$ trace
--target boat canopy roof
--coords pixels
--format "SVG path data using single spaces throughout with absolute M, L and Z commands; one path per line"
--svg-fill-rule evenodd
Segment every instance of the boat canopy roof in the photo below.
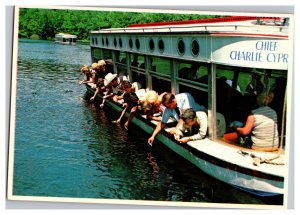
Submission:
M 288 18 L 282 17 L 260 17 L 238 16 L 232 16 L 228 17 L 218 18 L 213 18 L 197 20 L 176 21 L 172 22 L 160 22 L 141 24 L 134 24 L 130 25 L 126 28 L 115 28 L 103 29 L 95 31 L 91 31 L 91 34 L 111 34 L 126 33 L 130 34 L 141 33 L 152 33 L 150 34 L 159 33 L 189 33 L 193 32 L 198 33 L 211 34 L 219 32 L 237 32 L 235 33 L 243 32 L 261 34 L 267 34 L 271 33 L 280 36 L 288 35 Z
M 56 34 L 55 37 L 58 38 L 75 38 L 76 40 L 77 36 L 75 35 L 63 33 L 58 33 L 60 34 Z

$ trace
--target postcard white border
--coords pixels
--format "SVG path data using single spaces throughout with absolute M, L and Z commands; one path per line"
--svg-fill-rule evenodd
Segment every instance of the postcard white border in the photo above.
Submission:
M 222 205 L 213 203 L 205 204 L 207 203 L 195 203 L 161 202 L 152 201 L 120 200 L 110 200 L 88 199 L 61 198 L 47 197 L 24 197 L 16 196 L 18 197 L 12 195 L 12 188 L 13 162 L 14 158 L 13 154 L 14 144 L 14 135 L 12 135 L 12 131 L 14 134 L 15 128 L 14 122 L 15 120 L 15 113 L 16 91 L 15 87 L 17 74 L 16 63 L 15 63 L 13 64 L 11 81 L 12 85 L 11 98 L 10 130 L 11 131 L 10 135 L 9 158 L 8 180 L 7 187 L 8 199 L 11 199 L 25 201 L 57 202 L 89 203 L 97 203 L 125 205 L 141 205 L 148 206 L 146 205 L 161 206 L 183 206 L 192 207 L 227 208 L 261 208 L 266 209 L 273 208 L 286 208 L 288 195 L 285 194 L 284 202 L 284 206 L 266 206 L 231 204 Z M 261 13 L 249 12 L 250 13 L 234 12 L 206 11 L 196 11 L 203 14 L 209 13 L 210 14 L 222 14 L 226 15 L 228 14 L 232 15 L 233 13 L 236 15 L 254 15 L 252 14 L 262 15 Z M 62 6 L 27 6 L 30 8 L 36 7 L 39 8 L 47 8 L 70 9 L 87 10 L 91 9 L 95 10 L 95 8 L 90 7 L 78 8 L 80 7 Z M 113 8 L 98 8 L 98 10 L 111 10 L 118 11 L 116 10 L 132 12 L 130 11 L 149 12 L 154 10 L 144 9 L 135 9 Z M 17 56 L 17 46 L 15 41 L 18 41 L 16 30 L 15 31 L 14 36 L 13 50 L 14 48 L 12 61 L 16 62 Z M 293 70 L 289 69 L 288 90 L 290 95 L 293 92 L 292 87 L 292 78 Z M 169 10 L 156 10 L 154 11 L 161 12 L 184 13 L 190 13 L 195 11 Z M 291 122 L 291 116 L 292 102 L 290 101 L 287 106 L 288 110 L 287 122 Z M 294 22 L 292 14 L 281 14 L 273 13 L 274 15 L 279 16 L 291 16 L 291 23 Z M 17 22 L 14 22 L 14 29 L 18 28 L 17 27 Z M 289 179 L 284 181 L 287 188 Z M 293 62 L 290 61 L 290 68 L 293 68 Z M 286 136 L 290 136 L 289 132 L 293 129 L 287 129 L 288 135 Z M 15 19 L 18 20 L 18 16 L 15 16 Z M 288 140 L 292 144 L 294 143 L 290 140 Z M 293 42 L 293 38 L 289 41 Z M 290 148 L 286 150 L 286 151 L 290 151 Z M 268 14 L 271 15 L 272 13 Z

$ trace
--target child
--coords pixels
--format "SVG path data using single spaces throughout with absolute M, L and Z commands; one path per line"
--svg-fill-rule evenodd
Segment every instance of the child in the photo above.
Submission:
M 120 117 L 114 122 L 119 124 L 120 123 L 122 118 L 125 114 L 128 109 L 130 109 L 130 112 L 127 120 L 125 124 L 124 125 L 125 129 L 128 130 L 128 125 L 134 116 L 137 110 L 139 100 L 137 96 L 133 90 L 132 86 L 129 81 L 122 81 L 121 84 L 121 89 L 124 90 L 124 93 L 120 96 L 117 97 L 118 100 L 124 99 L 123 108 L 123 110 L 120 116 Z

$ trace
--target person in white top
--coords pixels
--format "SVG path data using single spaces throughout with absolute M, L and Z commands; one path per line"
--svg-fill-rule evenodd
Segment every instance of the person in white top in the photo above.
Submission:
M 176 127 L 170 129 L 169 133 L 174 134 L 175 140 L 176 140 L 181 143 L 186 143 L 190 141 L 200 140 L 205 138 L 207 133 L 207 114 L 203 111 L 199 111 L 195 112 L 192 108 L 184 110 L 180 117 L 182 119 L 182 123 L 179 122 Z
M 179 117 L 181 113 L 184 109 L 188 109 L 191 108 L 196 111 L 206 111 L 206 107 L 202 106 L 195 102 L 194 98 L 192 97 L 190 93 L 183 93 L 175 95 L 171 93 L 165 93 L 162 97 L 162 103 L 165 107 L 164 111 L 163 112 L 161 121 L 158 123 L 150 138 L 148 140 L 148 145 L 152 145 L 154 140 L 156 136 L 165 126 L 170 118 L 171 117 L 172 117 L 177 121 L 181 120 L 180 119 Z
M 251 148 L 253 149 L 265 151 L 274 151 L 278 149 L 279 141 L 277 123 L 277 113 L 271 108 L 267 105 L 273 100 L 274 94 L 265 91 L 258 95 L 257 99 L 257 103 L 260 107 L 254 110 L 253 110 L 247 118 L 245 125 L 242 127 L 235 127 L 236 132 L 228 133 L 223 135 L 223 138 L 231 141 L 236 142 L 240 135 L 245 136 L 250 135 L 252 144 Z

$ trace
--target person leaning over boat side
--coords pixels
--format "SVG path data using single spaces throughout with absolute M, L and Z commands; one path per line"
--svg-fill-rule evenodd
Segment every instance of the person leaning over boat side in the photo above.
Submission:
M 207 114 L 203 111 L 198 111 L 196 112 L 192 109 L 190 108 L 183 111 L 180 117 L 182 119 L 182 123 L 179 122 L 176 127 L 170 129 L 169 133 L 174 134 L 175 140 L 176 140 L 181 143 L 186 143 L 190 141 L 200 140 L 205 138 L 207 133 Z
M 90 101 L 93 101 L 98 94 L 102 92 L 105 92 L 106 90 L 105 86 L 104 85 L 104 79 L 102 78 L 98 78 L 96 85 L 96 89 L 94 94 L 90 99 Z M 104 105 L 105 100 L 102 104 Z
M 145 95 L 140 98 L 139 105 L 139 113 L 146 116 L 148 120 L 161 121 L 161 116 L 155 116 L 156 113 L 162 113 L 165 107 L 161 104 L 161 96 L 159 96 L 157 92 L 153 90 L 149 90 Z
M 164 93 L 162 96 L 162 104 L 166 107 L 162 115 L 162 119 L 157 125 L 151 136 L 148 140 L 148 144 L 152 145 L 153 142 L 157 134 L 164 128 L 168 121 L 170 117 L 173 117 L 176 121 L 180 120 L 179 116 L 181 112 L 185 109 L 191 108 L 195 110 L 196 111 L 206 111 L 206 108 L 196 103 L 194 99 L 191 95 L 190 93 L 183 93 L 175 95 L 171 93 Z
M 121 95 L 122 91 L 121 87 L 121 83 L 123 80 L 127 80 L 125 76 L 118 77 L 118 75 L 116 74 L 108 73 L 104 78 L 104 86 L 111 89 L 111 92 L 105 96 L 109 97 L 113 97 L 113 101 L 116 102 L 118 101 L 118 96 Z
M 265 91 L 257 96 L 257 103 L 259 107 L 251 112 L 246 121 L 244 127 L 235 127 L 236 132 L 228 133 L 223 135 L 223 138 L 229 140 L 236 143 L 239 137 L 240 136 L 246 137 L 244 136 L 250 135 L 251 139 L 252 149 L 266 151 L 273 151 L 278 150 L 279 141 L 277 123 L 277 114 L 272 108 L 268 107 L 269 104 L 272 100 L 275 94 Z
M 79 83 L 80 85 L 83 84 L 88 84 L 86 83 L 95 84 L 91 86 L 94 90 L 96 88 L 96 84 L 98 79 L 97 72 L 98 67 L 98 63 L 93 63 L 92 65 L 91 78 L 88 80 L 82 81 Z
M 125 91 L 124 92 L 121 96 L 118 96 L 118 100 L 124 99 L 123 108 L 123 109 L 120 116 L 116 121 L 116 123 L 120 124 L 121 120 L 125 114 L 125 113 L 129 108 L 130 110 L 130 112 L 127 120 L 124 125 L 125 129 L 129 130 L 128 129 L 129 122 L 131 121 L 135 114 L 137 110 L 139 100 L 135 92 L 134 93 L 134 89 L 129 81 L 122 81 L 121 84 L 121 89 Z
M 89 81 L 90 81 L 91 77 L 92 79 L 91 69 L 88 67 L 90 66 L 84 65 L 81 67 L 81 73 L 85 75 L 85 80 L 79 81 L 80 86 L 82 84 L 84 83 L 82 82 Z
M 96 72 L 97 70 L 97 77 L 100 78 L 104 78 L 108 73 L 106 69 L 106 64 L 105 60 L 100 60 L 99 59 L 98 64 Z

